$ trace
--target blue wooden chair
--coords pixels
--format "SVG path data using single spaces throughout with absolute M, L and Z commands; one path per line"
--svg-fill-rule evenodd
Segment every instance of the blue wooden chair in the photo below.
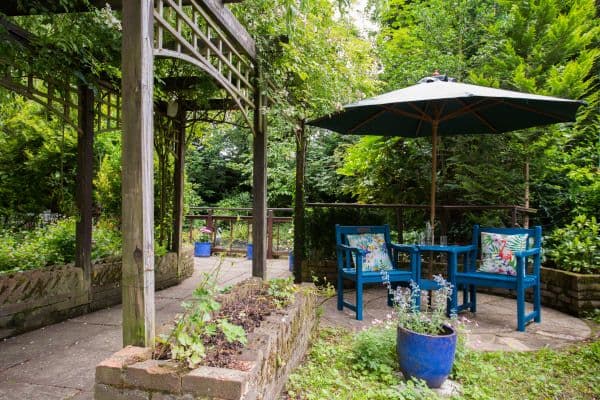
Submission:
M 363 320 L 363 285 L 370 283 L 383 283 L 385 274 L 394 289 L 400 282 L 409 282 L 413 279 L 418 285 L 420 273 L 420 259 L 417 247 L 410 245 L 402 245 L 391 243 L 389 225 L 373 226 L 346 226 L 336 225 L 336 248 L 338 273 L 337 284 L 337 309 L 341 310 L 346 307 L 356 312 L 356 320 Z M 344 279 L 354 281 L 356 285 L 356 303 L 354 304 L 344 301 L 343 284 Z M 409 269 L 399 269 L 398 264 L 399 253 L 407 253 L 409 257 Z M 392 304 L 388 296 L 388 305 Z
M 451 303 L 451 308 L 457 312 L 468 309 L 472 312 L 476 312 L 477 286 L 511 289 L 516 291 L 517 301 L 517 326 L 519 331 L 524 331 L 526 323 L 532 320 L 539 323 L 541 318 L 540 275 L 542 227 L 538 226 L 531 229 L 515 228 L 481 228 L 475 224 L 473 231 L 473 240 L 470 251 L 465 253 L 464 270 L 457 271 L 457 262 L 450 266 L 450 280 L 454 287 L 463 290 L 463 303 L 459 305 L 457 291 L 452 294 Z M 531 313 L 525 314 L 525 290 L 533 288 L 533 309 Z M 479 265 L 476 264 L 479 257 Z

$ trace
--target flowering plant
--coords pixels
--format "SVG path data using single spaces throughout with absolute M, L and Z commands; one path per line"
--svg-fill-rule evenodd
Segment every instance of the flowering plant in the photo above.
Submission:
M 208 242 L 211 241 L 213 231 L 212 230 L 212 229 L 207 226 L 203 226 L 200 230 L 200 240 L 204 242 Z
M 419 307 L 417 301 L 419 296 L 421 295 L 419 286 L 413 281 L 410 282 L 410 288 L 399 287 L 394 291 L 388 281 L 386 285 L 392 297 L 395 311 L 395 317 L 399 326 L 417 333 L 431 335 L 437 335 L 442 333 L 444 324 L 449 324 L 449 320 L 446 316 L 446 307 L 447 301 L 450 297 L 453 289 L 452 284 L 447 281 L 440 275 L 434 275 L 433 279 L 437 283 L 438 289 L 432 291 L 430 306 Z M 456 317 L 453 313 L 449 319 L 453 319 Z M 420 304 L 427 304 L 426 300 Z M 423 313 L 420 308 L 424 308 Z

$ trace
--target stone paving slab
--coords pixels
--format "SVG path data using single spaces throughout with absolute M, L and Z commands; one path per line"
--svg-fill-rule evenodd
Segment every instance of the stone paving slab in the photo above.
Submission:
M 472 322 L 466 323 L 467 333 L 467 346 L 472 349 L 483 351 L 523 351 L 536 350 L 547 347 L 552 348 L 559 348 L 591 337 L 592 332 L 588 324 L 579 319 L 549 308 L 542 307 L 542 322 L 538 324 L 532 323 L 527 326 L 525 332 L 517 332 L 516 327 L 516 300 L 502 297 L 478 293 L 478 312 L 474 314 L 469 312 L 461 312 L 458 317 L 467 319 Z M 384 287 L 378 288 L 367 288 L 364 293 L 364 321 L 357 321 L 354 313 L 346 308 L 342 311 L 337 311 L 337 298 L 330 298 L 324 304 L 324 313 L 321 319 L 321 326 L 331 326 L 342 327 L 353 330 L 360 330 L 377 322 L 385 320 L 393 311 L 386 303 L 387 293 Z M 344 295 L 345 299 L 354 302 L 356 293 L 352 290 L 347 290 Z M 530 311 L 532 306 L 528 303 L 526 307 Z
M 0 341 L 0 400 L 89 400 L 93 399 L 93 391 L 95 368 L 97 364 L 122 348 L 121 315 L 123 308 L 119 305 L 75 318 L 14 337 Z M 202 273 L 211 271 L 221 263 L 221 271 L 218 281 L 220 287 L 234 284 L 251 276 L 251 261 L 240 258 L 229 258 L 212 257 L 208 258 L 195 258 L 195 270 L 193 276 L 176 286 L 155 293 L 157 333 L 165 329 L 177 313 L 182 311 L 181 302 L 190 297 L 202 278 Z M 268 276 L 277 277 L 289 276 L 287 259 L 269 260 L 267 270 Z
M 0 341 L 0 400 L 43 400 L 48 399 L 93 400 L 94 371 L 96 364 L 121 349 L 121 305 L 109 308 L 7 339 Z M 463 314 L 477 323 L 469 334 L 467 342 L 470 347 L 479 350 L 505 350 L 509 351 L 532 350 L 544 347 L 561 347 L 590 337 L 591 331 L 585 322 L 547 308 L 542 309 L 542 323 L 538 325 L 529 325 L 525 333 L 516 332 L 515 300 L 479 294 L 477 315 Z M 202 278 L 202 273 L 212 271 L 221 264 L 218 285 L 224 287 L 241 281 L 251 276 L 251 261 L 241 258 L 195 258 L 195 270 L 193 276 L 177 286 L 157 292 L 155 296 L 157 332 L 163 331 L 181 309 L 180 303 L 189 297 Z M 382 288 L 372 288 L 365 291 L 365 320 L 356 322 L 353 311 L 337 311 L 335 297 L 324 302 L 321 322 L 323 326 L 337 326 L 355 330 L 371 325 L 374 320 L 383 320 L 392 311 L 386 304 L 386 291 Z M 269 260 L 267 274 L 269 278 L 290 276 L 287 259 Z M 350 290 L 347 294 L 351 301 L 355 297 Z

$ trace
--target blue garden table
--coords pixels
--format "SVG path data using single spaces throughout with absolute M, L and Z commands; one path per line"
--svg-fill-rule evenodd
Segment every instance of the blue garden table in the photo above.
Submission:
M 439 253 L 445 253 L 447 256 L 447 272 L 448 276 L 447 280 L 450 282 L 456 282 L 453 275 L 455 270 L 457 272 L 459 254 L 463 257 L 463 262 L 466 266 L 470 261 L 471 256 L 475 257 L 476 253 L 476 247 L 472 245 L 442 245 L 416 244 L 420 254 L 426 252 Z M 439 285 L 434 281 L 430 279 L 420 279 L 420 286 L 421 290 L 435 290 L 439 288 Z M 451 310 L 451 304 L 456 304 L 458 288 L 454 287 L 452 289 L 451 299 L 447 299 L 447 315 L 450 316 L 453 312 L 455 313 L 459 310 Z M 421 275 L 421 270 L 417 272 Z M 462 294 L 466 296 L 466 292 Z

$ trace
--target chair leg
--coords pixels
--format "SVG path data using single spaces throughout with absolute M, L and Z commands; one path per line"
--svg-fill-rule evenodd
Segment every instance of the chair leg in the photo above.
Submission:
M 358 320 L 362 320 L 363 318 L 363 286 L 362 282 L 357 281 L 356 284 L 356 319 Z
M 343 311 L 343 278 L 341 274 L 342 273 L 338 273 L 337 284 L 337 309 L 341 311 L 342 309 Z
M 517 315 L 518 331 L 525 331 L 525 292 L 523 287 L 520 284 L 517 288 Z

